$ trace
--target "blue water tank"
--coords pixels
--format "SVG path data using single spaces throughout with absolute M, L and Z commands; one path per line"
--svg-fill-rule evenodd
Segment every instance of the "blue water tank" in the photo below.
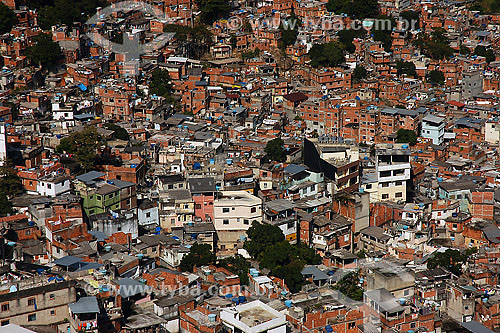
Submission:
M 408 145 L 404 144 L 406 145 L 402 145 L 403 150 L 404 149 L 408 149 Z
M 231 298 L 233 297 L 233 294 L 226 294 L 226 298 L 230 299 Z
M 238 297 L 239 303 L 245 303 L 246 301 L 246 297 L 244 296 L 240 296 Z
M 333 327 L 332 329 L 331 325 L 326 325 L 325 328 L 326 332 L 333 332 Z
M 286 307 L 290 308 L 292 305 L 292 301 L 291 300 L 287 300 L 284 302 Z
M 239 299 L 237 298 L 233 298 L 232 301 L 233 302 L 237 305 L 239 304 Z
M 210 322 L 215 322 L 216 318 L 216 315 L 214 314 L 210 314 L 209 313 L 208 318 Z

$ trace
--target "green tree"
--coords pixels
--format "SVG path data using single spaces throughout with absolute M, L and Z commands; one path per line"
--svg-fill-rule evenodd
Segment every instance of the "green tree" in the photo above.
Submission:
M 233 273 L 238 275 L 240 279 L 240 283 L 244 285 L 248 285 L 249 281 L 248 277 L 248 273 L 251 267 L 250 262 L 246 260 L 243 256 L 237 254 L 233 256 L 223 259 L 218 262 L 218 266 L 223 267 Z
M 111 123 L 106 123 L 105 125 L 104 123 L 104 128 L 114 131 L 114 137 L 117 139 L 128 141 L 129 139 L 129 133 L 123 128 L 115 124 Z
M 301 27 L 302 23 L 294 13 L 292 7 L 292 12 L 289 18 L 288 18 L 281 23 L 279 29 L 281 33 L 281 42 L 283 49 L 290 45 L 294 45 L 296 41 L 298 34 L 298 28 Z
M 493 61 L 495 61 L 496 57 L 493 51 L 489 48 L 487 49 L 485 46 L 479 45 L 475 48 L 474 53 L 476 55 L 485 57 L 487 62 L 489 63 Z
M 344 51 L 344 46 L 340 42 L 336 41 L 332 41 L 324 44 L 314 44 L 311 48 L 308 54 L 309 58 L 312 59 L 310 63 L 312 67 L 334 67 L 339 65 L 345 62 Z
M 359 276 L 357 272 L 351 272 L 346 275 L 333 286 L 334 289 L 338 290 L 348 297 L 354 300 L 361 301 L 363 298 L 363 288 L 359 286 Z
M 367 77 L 367 71 L 364 66 L 360 65 L 357 65 L 353 72 L 353 73 L 352 77 L 354 82 L 359 82 Z
M 94 167 L 97 155 L 97 147 L 103 139 L 97 132 L 96 127 L 86 127 L 81 131 L 72 133 L 71 135 L 65 138 L 61 139 L 59 146 L 57 146 L 56 151 L 60 153 L 74 154 L 76 159 L 79 163 L 83 170 L 88 171 Z
M 267 247 L 264 252 L 259 267 L 267 268 L 271 270 L 272 275 L 283 279 L 291 291 L 295 292 L 299 291 L 304 282 L 301 272 L 306 264 L 310 264 L 315 265 L 320 264 L 322 260 L 320 256 L 316 254 L 315 250 L 304 245 L 291 245 L 288 241 L 285 240 Z
M 13 213 L 12 206 L 11 202 L 9 200 L 5 192 L 1 191 L 0 192 L 0 217 L 4 217 L 8 215 Z
M 34 6 L 38 9 L 39 14 L 38 17 L 38 22 L 43 29 L 48 30 L 54 25 L 66 25 L 70 27 L 75 23 L 78 22 L 82 23 L 88 20 L 90 16 L 94 15 L 98 7 L 105 7 L 109 4 L 104 0 L 65 0 L 43 1 L 34 0 L 38 3 Z
M 458 250 L 448 249 L 444 252 L 435 252 L 433 256 L 428 260 L 427 265 L 428 268 L 431 269 L 438 267 L 438 266 L 448 270 L 452 273 L 458 276 L 462 275 L 462 268 L 461 270 L 462 263 L 466 262 L 467 258 L 467 254 L 463 254 Z
M 45 67 L 53 63 L 61 57 L 61 49 L 58 43 L 54 42 L 49 34 L 41 34 L 34 38 L 36 44 L 29 46 L 26 50 L 26 55 L 31 62 Z
M 285 283 L 292 293 L 299 292 L 302 286 L 305 282 L 301 272 L 304 266 L 304 264 L 299 261 L 293 261 L 288 264 L 284 266 L 279 266 L 275 268 L 272 272 L 273 275 L 282 279 L 286 282 Z
M 382 44 L 386 52 L 390 52 L 391 50 L 393 37 L 392 39 L 392 27 L 396 26 L 395 19 L 391 17 L 381 15 L 377 18 L 378 22 L 384 22 L 384 24 L 380 23 L 378 27 L 377 26 L 372 30 L 371 30 L 374 41 L 380 41 Z
M 275 244 L 284 240 L 284 236 L 279 227 L 273 225 L 267 224 L 262 224 L 254 221 L 251 226 L 247 231 L 247 235 L 249 239 L 244 242 L 244 247 L 252 257 L 257 259 L 261 259 L 263 253 L 267 247 Z
M 374 18 L 378 16 L 379 12 L 379 5 L 377 0 L 329 0 L 326 6 L 328 11 L 333 12 L 337 14 L 343 13 L 353 18 L 360 19 L 370 18 Z
M 459 51 L 461 55 L 468 55 L 472 52 L 471 51 L 467 46 L 463 45 L 460 46 L 460 51 Z
M 442 85 L 445 81 L 445 77 L 443 72 L 439 70 L 431 70 L 433 71 L 429 72 L 428 77 L 429 82 L 433 85 Z
M 225 0 L 197 0 L 196 3 L 200 11 L 200 18 L 202 23 L 210 25 L 216 21 L 220 19 L 224 18 L 228 16 L 231 8 L 229 1 Z
M 418 47 L 423 54 L 433 59 L 438 60 L 445 59 L 450 57 L 454 54 L 454 50 L 450 47 L 448 39 L 445 35 L 446 31 L 441 28 L 434 28 L 433 32 L 429 35 L 430 34 L 420 33 L 414 42 L 414 44 Z
M 215 254 L 211 250 L 211 246 L 207 244 L 198 244 L 196 243 L 191 246 L 189 253 L 183 257 L 179 266 L 181 271 L 186 271 L 193 272 L 194 266 L 198 267 L 215 264 L 217 258 Z
M 237 45 L 237 38 L 235 34 L 233 33 L 231 33 L 230 36 L 230 43 L 233 50 L 235 50 Z
M 411 145 L 415 145 L 417 142 L 417 136 L 415 132 L 411 130 L 403 129 L 399 129 L 397 132 L 397 139 L 396 139 L 398 143 L 408 143 Z
M 154 94 L 158 96 L 168 97 L 171 96 L 172 88 L 171 80 L 168 71 L 160 69 L 156 69 L 151 73 L 150 88 L 150 94 Z
M 410 25 L 409 28 L 415 27 L 417 29 L 419 28 L 420 20 L 420 13 L 417 11 L 407 10 L 401 12 L 400 17 L 404 20 Z
M 286 159 L 286 155 L 284 147 L 284 141 L 280 138 L 275 138 L 275 139 L 268 141 L 264 150 L 270 160 L 278 162 L 284 162 Z
M 413 62 L 399 61 L 399 59 L 396 63 L 397 73 L 399 76 L 404 74 L 412 77 L 417 78 L 418 76 L 416 72 L 416 67 L 414 63 Z
M 362 38 L 367 35 L 366 34 L 366 30 L 362 29 L 361 30 L 349 29 L 344 29 L 346 30 L 341 30 L 337 32 L 338 39 L 344 46 L 345 51 L 349 52 L 350 53 L 354 53 L 356 49 L 355 45 L 353 44 L 353 40 L 356 38 Z
M 7 6 L 1 2 L 0 3 L 0 34 L 3 34 L 11 31 L 12 27 L 17 23 L 17 18 L 15 13 Z
M 7 197 L 11 197 L 23 192 L 24 189 L 21 180 L 17 174 L 17 170 L 13 167 L 11 162 L 7 160 L 0 168 L 0 192 L 5 194 Z

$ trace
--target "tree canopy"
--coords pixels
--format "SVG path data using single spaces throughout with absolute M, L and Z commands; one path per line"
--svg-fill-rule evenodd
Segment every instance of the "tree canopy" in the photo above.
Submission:
M 270 160 L 278 162 L 284 162 L 286 159 L 286 154 L 284 148 L 284 141 L 280 138 L 276 138 L 272 140 L 268 141 L 264 150 Z
M 311 60 L 310 64 L 313 67 L 334 67 L 339 65 L 345 62 L 344 51 L 344 45 L 337 41 L 333 41 L 323 44 L 314 44 L 311 48 L 308 54 Z
M 223 18 L 227 17 L 231 9 L 230 2 L 227 0 L 195 0 L 201 13 L 200 15 L 200 19 L 202 23 L 210 25 L 216 21 Z
M 198 267 L 215 264 L 217 258 L 215 254 L 211 250 L 211 246 L 207 244 L 198 244 L 196 243 L 191 246 L 189 253 L 183 257 L 181 261 L 180 266 L 181 271 L 186 271 L 193 272 L 193 269 L 195 266 Z
M 129 140 L 129 133 L 123 128 L 118 125 L 111 123 L 107 123 L 103 126 L 107 129 L 114 131 L 114 138 L 127 141 Z
M 475 248 L 470 248 L 463 252 L 453 249 L 448 249 L 444 252 L 434 253 L 433 257 L 428 260 L 427 265 L 428 268 L 431 269 L 438 267 L 438 266 L 448 270 L 455 275 L 460 276 L 462 273 L 462 264 L 466 262 L 468 257 L 478 250 Z
M 362 65 L 357 65 L 353 72 L 352 78 L 354 82 L 359 82 L 367 77 L 368 72 L 367 72 L 366 68 Z
M 284 240 L 284 236 L 279 227 L 273 225 L 267 224 L 262 224 L 254 221 L 251 226 L 247 231 L 247 235 L 249 239 L 244 243 L 244 247 L 253 258 L 260 260 L 264 251 L 267 247 L 282 241 Z
M 17 22 L 17 18 L 15 13 L 7 6 L 1 2 L 0 3 L 0 34 L 8 33 Z
M 153 94 L 167 98 L 171 97 L 172 90 L 172 86 L 169 75 L 168 71 L 157 68 L 152 73 L 149 88 L 150 86 L 150 94 Z
M 421 52 L 425 55 L 433 59 L 438 60 L 449 58 L 453 55 L 454 51 L 449 45 L 448 39 L 445 35 L 446 31 L 441 28 L 434 28 L 433 32 L 429 35 L 430 34 L 421 33 L 414 42 L 417 47 L 419 47 Z
M 249 239 L 245 242 L 244 247 L 253 258 L 260 261 L 259 267 L 269 269 L 272 275 L 284 279 L 287 286 L 293 292 L 299 291 L 304 282 L 301 272 L 305 264 L 317 264 L 321 263 L 321 258 L 313 249 L 301 244 L 292 245 L 285 239 L 279 227 L 267 224 L 262 224 L 254 222 L 247 232 Z
M 282 47 L 285 48 L 290 45 L 294 45 L 296 41 L 298 34 L 298 29 L 302 24 L 298 18 L 292 10 L 290 17 L 283 21 L 280 25 L 279 29 L 281 33 L 281 39 Z
M 445 77 L 443 72 L 439 70 L 433 70 L 429 72 L 427 77 L 429 81 L 432 85 L 442 85 L 445 81 Z
M 348 297 L 354 300 L 359 301 L 363 300 L 363 288 L 357 284 L 359 284 L 359 277 L 358 272 L 351 272 L 346 275 L 333 286 L 334 289 L 338 290 Z
M 57 60 L 61 57 L 61 49 L 58 43 L 53 41 L 50 35 L 46 34 L 42 34 L 34 38 L 36 44 L 29 46 L 26 50 L 26 55 L 31 62 L 46 67 L 51 64 Z
M 233 273 L 238 275 L 240 279 L 240 283 L 244 285 L 248 285 L 249 281 L 248 277 L 248 273 L 251 267 L 250 262 L 246 260 L 243 256 L 237 254 L 233 256 L 218 261 L 218 266 L 223 267 Z
M 107 7 L 107 1 L 103 0 L 50 0 L 52 1 L 35 0 L 34 7 L 38 9 L 39 12 L 38 21 L 41 27 L 46 30 L 50 29 L 54 25 L 61 25 L 63 24 L 71 27 L 76 22 L 85 22 L 90 17 L 95 14 L 97 7 Z
M 16 169 L 14 169 L 11 163 L 7 160 L 0 168 L 0 192 L 4 193 L 9 197 L 16 195 L 20 193 L 24 190 L 22 183 L 17 173 Z
M 482 45 L 477 45 L 474 51 L 475 56 L 476 55 L 485 57 L 487 62 L 489 63 L 493 61 L 495 61 L 496 57 L 492 49 L 490 48 L 486 48 L 486 47 Z
M 17 174 L 17 172 L 7 160 L 0 168 L 0 217 L 2 217 L 13 212 L 12 208 L 12 204 L 8 198 L 22 192 L 24 189 L 21 181 Z
M 99 144 L 103 139 L 97 132 L 96 127 L 87 127 L 81 131 L 72 133 L 71 135 L 62 139 L 56 149 L 58 153 L 74 154 L 76 159 L 84 170 L 87 171 L 91 170 L 94 166 L 97 155 L 97 149 Z
M 406 75 L 410 76 L 414 78 L 417 78 L 418 76 L 416 72 L 416 67 L 414 63 L 412 62 L 402 61 L 398 60 L 396 63 L 397 73 L 399 75 Z
M 337 14 L 343 13 L 353 18 L 360 19 L 370 18 L 374 18 L 378 16 L 379 12 L 379 5 L 377 0 L 329 0 L 326 6 L 328 11 L 333 12 Z
M 356 38 L 361 38 L 365 36 L 366 36 L 366 30 L 362 29 L 361 30 L 349 29 L 345 29 L 337 32 L 337 36 L 339 41 L 343 44 L 344 48 L 344 50 L 350 53 L 354 53 L 356 49 L 354 43 L 353 45 L 353 40 Z
M 399 129 L 397 132 L 397 139 L 396 139 L 398 143 L 408 143 L 411 145 L 415 145 L 417 142 L 417 136 L 415 132 L 411 130 L 405 129 Z

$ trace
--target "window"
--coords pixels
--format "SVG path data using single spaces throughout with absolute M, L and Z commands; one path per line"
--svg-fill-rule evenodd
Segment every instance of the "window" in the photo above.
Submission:
M 257 209 L 255 208 L 257 207 L 252 207 L 251 209 L 251 213 L 255 213 Z
M 25 235 L 31 235 L 31 230 L 30 229 L 26 229 L 25 231 Z
M 195 209 L 201 209 L 201 204 L 195 204 Z
M 409 296 L 410 292 L 409 289 L 405 289 L 404 292 L 404 296 Z
M 8 320 L 3 320 L 5 321 L 1 321 L 1 325 L 0 326 L 5 326 L 9 324 L 11 322 Z
M 411 327 L 412 329 L 416 327 L 416 323 L 414 322 L 413 321 L 410 325 L 410 329 Z
M 173 189 L 173 184 L 169 184 L 168 187 L 168 189 Z
M 401 181 L 396 181 L 395 184 L 395 186 L 400 186 L 404 183 Z
M 56 315 L 56 311 L 55 310 L 51 310 L 50 313 L 51 316 L 55 316 Z
M 146 212 L 146 218 L 150 218 L 151 214 L 149 211 L 147 214 Z
M 382 194 L 382 199 L 388 199 L 389 195 L 387 194 Z
M 352 322 L 348 323 L 348 329 L 354 329 L 356 326 L 355 322 Z
M 100 195 L 97 195 L 97 200 L 100 200 L 98 201 L 102 200 L 102 197 Z
M 347 235 L 344 235 L 344 241 L 347 242 L 349 241 L 349 234 L 345 234 Z
M 367 184 L 366 187 L 366 189 L 371 189 L 372 188 L 372 184 Z
M 1 308 L 2 312 L 10 310 L 9 309 L 9 303 L 5 303 L 1 305 Z
M 229 213 L 230 211 L 230 209 L 226 207 L 225 206 L 222 210 L 223 213 Z
M 388 182 L 384 182 L 383 184 L 382 182 L 382 187 L 389 187 L 389 183 Z
M 35 304 L 35 298 L 32 298 L 28 299 L 28 306 L 34 306 Z
M 295 226 L 295 222 L 293 221 L 287 223 L 287 228 L 290 229 L 294 228 Z
M 50 300 L 55 300 L 55 295 L 54 294 L 50 294 L 49 296 Z
M 244 219 L 244 224 L 247 225 L 249 224 L 249 220 L 248 219 Z
M 403 194 L 402 196 L 402 192 L 397 192 L 396 194 L 395 192 L 395 197 L 398 198 L 402 198 Z
M 223 223 L 224 225 L 228 225 L 229 224 L 229 220 L 225 219 L 224 218 Z
M 47 185 L 48 190 L 49 189 L 51 189 L 51 185 L 49 182 Z
M 29 314 L 28 317 L 28 322 L 35 321 L 36 321 L 36 314 Z

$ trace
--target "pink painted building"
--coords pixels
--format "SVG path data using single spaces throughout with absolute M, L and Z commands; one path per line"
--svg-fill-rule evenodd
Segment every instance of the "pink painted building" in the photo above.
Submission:
M 194 204 L 194 210 L 195 216 L 200 218 L 205 221 L 209 219 L 213 222 L 214 216 L 214 202 L 216 190 L 216 186 L 214 178 L 192 178 L 188 180 L 189 188 L 191 192 L 193 198 Z

